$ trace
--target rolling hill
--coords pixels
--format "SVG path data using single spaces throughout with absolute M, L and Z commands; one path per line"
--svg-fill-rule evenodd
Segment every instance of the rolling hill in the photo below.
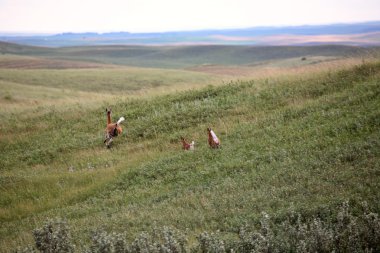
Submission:
M 307 26 L 279 27 L 257 27 L 241 29 L 230 29 L 191 31 L 183 31 L 156 33 L 135 33 L 123 32 L 101 33 L 66 33 L 50 35 L 36 36 L 12 36 L 8 35 L 0 36 L 0 40 L 22 44 L 53 47 L 88 45 L 196 45 L 259 45 L 263 46 L 274 45 L 304 45 L 311 44 L 315 45 L 328 44 L 337 44 L 363 46 L 368 46 L 379 45 L 380 31 L 380 21 L 348 24 L 312 25 Z
M 335 45 L 313 46 L 236 46 L 220 45 L 198 46 L 167 46 L 163 47 L 147 46 L 98 46 L 76 47 L 49 48 L 43 47 L 34 47 L 0 42 L 0 54 L 14 54 L 18 55 L 42 57 L 52 59 L 58 59 L 72 61 L 84 61 L 96 63 L 107 64 L 125 65 L 141 67 L 166 68 L 180 69 L 203 65 L 255 65 L 273 61 L 295 58 L 312 57 L 319 56 L 341 58 L 364 57 L 372 56 L 378 52 L 377 48 L 367 48 L 352 46 Z

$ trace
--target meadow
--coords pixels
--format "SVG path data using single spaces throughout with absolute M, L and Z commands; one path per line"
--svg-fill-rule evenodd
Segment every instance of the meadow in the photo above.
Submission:
M 340 56 L 312 56 L 307 62 L 292 56 L 273 61 L 266 60 L 257 65 L 198 65 L 181 69 L 155 68 L 109 64 L 105 62 L 55 58 L 54 54 L 41 59 L 41 48 L 35 55 L 7 54 L 0 56 L 0 116 L 0 248 L 3 253 L 34 244 L 33 229 L 42 227 L 47 219 L 63 218 L 68 222 L 76 251 L 82 251 L 91 245 L 91 235 L 97 231 L 122 234 L 130 242 L 142 232 L 168 226 L 185 234 L 190 246 L 195 244 L 202 232 L 214 233 L 227 242 L 237 238 L 243 226 L 258 226 L 264 213 L 271 217 L 274 227 L 285 222 L 292 213 L 301 213 L 305 220 L 316 217 L 333 222 L 342 204 L 348 201 L 353 214 L 359 214 L 364 202 L 373 213 L 378 214 L 380 210 L 380 65 L 376 55 L 366 62 L 361 57 L 347 59 Z M 124 133 L 115 140 L 111 149 L 104 148 L 103 133 L 106 122 L 105 107 L 112 107 L 114 119 L 125 116 Z M 212 127 L 221 140 L 223 148 L 214 150 L 207 146 L 206 127 Z M 186 152 L 181 149 L 180 136 L 196 142 L 195 152 Z

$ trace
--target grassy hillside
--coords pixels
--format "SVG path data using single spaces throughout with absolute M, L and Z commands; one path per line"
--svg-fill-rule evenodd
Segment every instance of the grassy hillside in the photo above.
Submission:
M 196 66 L 201 65 L 254 65 L 269 61 L 297 58 L 300 60 L 303 57 L 334 57 L 338 58 L 353 57 L 368 57 L 379 50 L 375 48 L 369 48 L 350 46 L 333 45 L 319 46 L 220 46 L 216 45 L 202 46 L 97 46 L 75 47 L 49 48 L 24 46 L 0 42 L 0 53 L 5 54 L 13 54 L 44 57 L 58 59 L 81 61 L 88 61 L 97 63 L 159 68 L 172 68 L 176 69 Z
M 27 45 L 18 44 L 1 41 L 0 42 L 0 53 L 3 54 L 12 54 L 31 55 L 45 55 L 50 53 L 54 51 L 53 49 L 46 47 L 29 46 Z
M 26 85 L 47 87 L 72 90 L 113 94 L 125 94 L 134 91 L 164 86 L 169 87 L 175 85 L 179 87 L 185 85 L 191 86 L 203 83 L 211 83 L 217 80 L 210 75 L 202 73 L 197 73 L 179 70 L 163 70 L 136 68 L 105 68 L 101 69 L 97 68 L 91 69 L 66 69 L 62 70 L 36 69 L 29 70 L 21 69 L 0 69 L 0 81 L 18 83 Z
M 257 223 L 263 210 L 278 222 L 283 221 L 292 210 L 307 215 L 329 216 L 328 210 L 348 199 L 356 209 L 363 200 L 376 212 L 380 213 L 380 120 L 380 63 L 372 63 L 341 71 L 305 76 L 290 80 L 239 81 L 217 87 L 211 86 L 201 89 L 142 99 L 119 99 L 87 108 L 69 105 L 57 111 L 56 107 L 37 108 L 26 116 L 19 113 L 7 114 L 6 121 L 2 119 L 0 129 L 0 192 L 0 248 L 6 251 L 19 245 L 32 243 L 31 229 L 40 226 L 49 217 L 65 217 L 70 223 L 74 239 L 79 248 L 87 243 L 91 231 L 102 228 L 108 231 L 127 232 L 126 236 L 131 239 L 140 232 L 156 226 L 171 226 L 187 233 L 192 240 L 203 231 L 220 231 L 225 237 L 234 236 L 241 225 Z M 111 106 L 115 117 L 126 116 L 125 133 L 116 139 L 112 149 L 106 149 L 102 141 L 105 124 L 104 106 Z M 210 125 L 222 140 L 222 149 L 214 150 L 208 149 L 206 129 Z M 7 82 L 39 82 L 40 71 L 30 80 L 18 79 L 21 72 L 0 72 Z M 196 151 L 182 152 L 179 140 L 180 135 L 196 142 Z
M 6 54 L 0 56 L 0 105 L 2 109 L 0 115 L 4 118 L 3 124 L 10 113 L 29 113 L 36 110 L 46 111 L 48 107 L 54 105 L 57 111 L 65 110 L 65 105 L 78 105 L 88 107 L 93 105 L 127 96 L 130 98 L 157 94 L 168 93 L 172 91 L 200 87 L 215 83 L 221 83 L 223 78 L 211 73 L 205 73 L 183 70 L 155 69 L 121 66 L 89 62 L 44 58 L 46 57 Z
M 67 59 L 73 59 L 134 66 L 144 67 L 167 68 L 187 68 L 185 67 L 207 64 L 230 65 L 245 65 L 256 64 L 264 61 L 288 58 L 314 56 L 328 56 L 351 57 L 368 54 L 368 49 L 358 47 L 342 46 L 326 46 L 304 47 L 266 47 L 244 46 L 219 46 L 211 45 L 209 46 L 181 46 L 155 47 L 133 46 L 105 46 L 62 48 L 58 49 L 55 54 L 56 57 L 63 57 Z

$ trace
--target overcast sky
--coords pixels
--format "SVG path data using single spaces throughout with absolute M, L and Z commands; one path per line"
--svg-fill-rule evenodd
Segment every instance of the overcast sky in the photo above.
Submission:
M 153 32 L 187 30 L 234 28 L 242 28 L 258 26 L 272 26 L 358 22 L 380 20 L 380 0 L 260 0 L 0 0 L 0 32 L 21 32 L 44 33 L 77 32 L 107 32 L 118 31 L 141 32 Z

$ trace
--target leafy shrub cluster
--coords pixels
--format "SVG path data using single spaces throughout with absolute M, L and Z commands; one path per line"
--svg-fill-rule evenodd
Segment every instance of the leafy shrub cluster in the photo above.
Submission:
M 275 222 L 264 212 L 258 225 L 246 225 L 240 228 L 238 235 L 235 239 L 225 239 L 218 233 L 203 232 L 198 236 L 196 245 L 189 246 L 186 236 L 181 232 L 171 228 L 154 229 L 151 233 L 143 232 L 131 242 L 127 241 L 125 233 L 109 233 L 103 230 L 95 231 L 91 238 L 91 244 L 84 247 L 81 251 L 87 253 L 103 253 L 114 252 L 137 253 L 178 253 L 193 252 L 210 253 L 233 252 L 380 252 L 380 220 L 378 214 L 370 211 L 368 207 L 364 202 L 362 212 L 358 215 L 354 215 L 350 210 L 348 202 L 344 202 L 334 217 L 325 219 L 315 216 L 308 218 L 303 217 L 300 213 L 292 213 L 281 222 Z M 33 230 L 35 245 L 22 250 L 18 248 L 17 252 L 42 252 L 46 253 L 59 252 L 75 252 L 76 250 L 66 222 L 61 220 L 48 220 L 42 228 Z
M 187 242 L 184 236 L 179 231 L 165 227 L 162 230 L 154 229 L 152 233 L 143 232 L 131 243 L 127 242 L 125 234 L 113 233 L 107 233 L 106 231 L 102 230 L 95 232 L 92 236 L 92 243 L 90 247 L 84 250 L 84 252 L 89 253 L 112 252 L 135 252 L 166 253 L 175 252 L 179 253 L 186 252 L 185 246 Z
M 380 222 L 378 214 L 370 212 L 365 204 L 364 211 L 361 215 L 355 216 L 350 212 L 348 202 L 344 202 L 341 207 L 334 220 L 324 220 L 315 216 L 308 219 L 303 218 L 301 214 L 290 214 L 285 221 L 275 228 L 268 215 L 264 213 L 261 222 L 259 230 L 250 231 L 243 227 L 240 231 L 240 240 L 234 248 L 239 252 L 379 252 L 380 248 Z

